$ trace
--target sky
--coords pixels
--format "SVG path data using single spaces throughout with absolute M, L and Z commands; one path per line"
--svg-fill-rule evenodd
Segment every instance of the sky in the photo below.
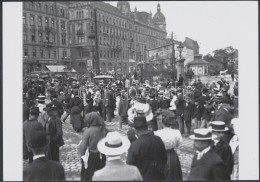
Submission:
M 198 42 L 200 47 L 200 53 L 204 55 L 218 49 L 225 48 L 228 46 L 232 46 L 239 50 L 239 46 L 243 43 L 243 37 L 247 35 L 246 27 L 242 26 L 250 22 L 250 17 L 254 16 L 258 16 L 255 10 L 257 7 L 257 2 L 229 1 L 189 1 L 159 1 L 161 8 L 161 12 L 165 15 L 166 21 L 166 26 L 168 37 L 172 31 L 178 41 L 184 41 L 186 36 Z M 129 1 L 132 12 L 136 6 L 138 12 L 140 11 L 152 12 L 153 16 L 157 11 L 157 7 L 158 1 Z M 118 2 L 114 1 L 110 1 L 109 4 L 116 6 Z

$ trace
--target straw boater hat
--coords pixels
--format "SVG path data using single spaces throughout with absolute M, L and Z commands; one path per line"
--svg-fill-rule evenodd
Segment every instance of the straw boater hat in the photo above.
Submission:
M 222 121 L 212 121 L 211 123 L 210 121 L 210 126 L 212 130 L 212 131 L 223 132 L 230 130 L 226 127 L 225 128 L 225 123 Z
M 194 135 L 192 135 L 191 134 L 190 139 L 197 140 L 211 140 L 213 139 L 212 132 L 210 129 L 202 128 L 198 129 L 194 129 Z
M 43 104 L 45 104 L 45 100 L 46 96 L 42 95 L 39 95 L 38 98 L 38 103 Z
M 109 132 L 105 138 L 101 139 L 98 143 L 97 147 L 100 153 L 102 153 L 106 155 L 114 156 L 123 154 L 125 152 L 129 149 L 130 145 L 130 142 L 127 137 L 121 137 L 119 133 L 117 132 Z

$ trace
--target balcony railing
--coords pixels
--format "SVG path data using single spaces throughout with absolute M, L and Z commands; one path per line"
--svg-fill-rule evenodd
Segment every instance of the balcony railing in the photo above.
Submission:
M 80 36 L 84 36 L 85 35 L 85 31 L 81 29 L 77 31 L 77 35 Z

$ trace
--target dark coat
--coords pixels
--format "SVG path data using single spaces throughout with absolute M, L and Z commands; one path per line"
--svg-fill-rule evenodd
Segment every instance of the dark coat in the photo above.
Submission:
M 215 145 L 217 146 L 213 146 L 214 151 L 218 154 L 223 161 L 226 167 L 226 174 L 228 174 L 229 178 L 231 174 L 233 169 L 233 165 L 234 163 L 233 158 L 232 151 L 228 143 L 227 143 L 222 140 L 221 140 Z
M 33 161 L 32 164 L 25 168 L 23 172 L 23 180 L 26 181 L 54 181 L 56 180 L 65 181 L 65 175 L 63 166 L 58 162 L 50 160 L 44 157 L 42 157 Z
M 129 108 L 129 103 L 127 99 L 123 100 L 122 98 L 119 103 L 118 113 L 120 117 L 121 116 L 122 117 L 127 116 L 127 112 Z
M 129 149 L 127 159 L 127 164 L 136 166 L 139 170 L 142 176 L 143 180 L 165 180 L 164 171 L 167 159 L 167 155 L 165 149 L 164 143 L 162 141 L 160 137 L 156 136 L 152 133 L 148 133 L 148 134 L 141 135 L 139 138 L 132 143 Z
M 179 95 L 176 101 L 175 100 L 176 110 L 176 115 L 179 116 L 180 116 L 184 113 L 185 101 L 183 98 L 182 94 L 180 97 Z
M 193 117 L 194 109 L 195 108 L 193 103 L 189 102 L 187 106 L 185 102 L 184 107 L 184 120 L 187 121 L 191 121 Z
M 224 124 L 228 127 L 229 127 L 232 119 L 233 118 L 231 113 L 223 108 L 222 106 L 221 108 L 216 111 L 214 116 L 214 120 L 217 121 L 222 121 L 226 123 Z
M 50 120 L 48 122 L 48 126 L 46 124 L 46 127 L 49 127 L 50 144 L 59 147 L 64 145 L 63 137 L 62 124 L 60 118 L 56 117 L 52 117 L 54 118 L 50 118 Z
M 28 146 L 28 142 L 29 142 L 31 137 L 30 136 L 31 131 L 42 128 L 43 130 L 43 127 L 41 123 L 36 120 L 26 120 L 23 124 L 23 158 L 26 159 L 28 158 L 29 154 L 30 152 L 31 154 L 31 152 Z
M 78 106 L 81 112 L 84 108 L 83 100 L 76 96 L 77 97 L 72 98 L 69 103 L 69 107 L 71 110 L 74 106 Z
M 187 180 L 226 180 L 228 179 L 226 174 L 225 171 L 225 166 L 222 160 L 216 153 L 214 150 L 210 149 L 200 160 L 197 160 L 197 155 L 194 156 L 192 161 L 190 173 Z
M 159 108 L 159 104 L 157 100 L 158 99 L 150 99 L 148 102 L 152 110 L 153 114 L 155 114 L 155 111 Z
M 56 107 L 57 107 L 58 111 L 59 117 L 61 117 L 64 111 L 63 108 L 62 102 L 56 101 L 58 100 L 54 100 L 50 103 L 53 105 Z

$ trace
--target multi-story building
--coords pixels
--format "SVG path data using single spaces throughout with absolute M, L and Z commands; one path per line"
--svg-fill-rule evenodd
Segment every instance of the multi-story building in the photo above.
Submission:
M 152 13 L 140 12 L 135 8 L 135 10 L 131 11 L 129 2 L 125 1 L 119 1 L 116 7 L 104 2 L 98 1 L 96 2 L 71 2 L 69 5 L 69 45 L 71 48 L 71 56 L 73 67 L 80 72 L 84 72 L 87 70 L 92 70 L 94 63 L 96 66 L 96 61 L 99 60 L 99 65 L 102 73 L 108 71 L 115 70 L 121 73 L 126 74 L 129 70 L 133 69 L 138 62 L 146 60 L 147 54 L 146 50 L 166 44 L 166 27 L 165 18 L 161 11 L 160 5 L 157 6 L 157 12 L 152 18 Z M 96 42 L 98 45 L 98 51 L 96 51 Z
M 27 2 L 23 2 L 23 54 L 24 72 L 27 73 L 36 70 L 43 70 L 44 65 L 67 64 L 70 60 L 70 51 L 68 41 L 68 23 L 69 19 L 68 8 L 68 2 L 37 2 L 29 1 Z

